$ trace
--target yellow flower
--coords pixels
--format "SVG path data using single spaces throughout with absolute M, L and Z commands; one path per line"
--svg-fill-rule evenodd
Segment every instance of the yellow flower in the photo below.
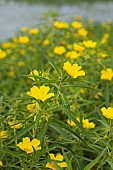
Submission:
M 95 48 L 97 44 L 98 43 L 91 40 L 86 40 L 88 41 L 83 41 L 83 45 L 87 48 Z
M 39 103 L 34 100 L 32 101 L 33 103 L 32 104 L 28 104 L 27 106 L 27 110 L 28 110 L 32 113 L 37 112 L 35 111 L 40 110 L 40 106 Z
M 33 139 L 30 143 L 30 141 L 29 137 L 26 137 L 21 140 L 24 142 L 19 142 L 19 144 L 17 144 L 18 147 L 23 150 L 26 151 L 27 154 L 30 153 L 34 152 L 33 147 L 37 152 L 37 150 L 41 150 L 41 147 L 37 146 L 40 145 L 40 140 L 36 139 Z
M 113 119 L 113 108 L 110 107 L 106 108 L 105 107 L 101 108 L 101 109 L 103 116 L 104 116 L 108 119 Z
M 50 41 L 47 39 L 46 38 L 43 42 L 43 45 L 46 46 L 50 44 Z
M 51 160 L 59 161 L 57 164 L 62 168 L 68 167 L 67 166 L 66 162 L 62 162 L 64 158 L 62 157 L 64 156 L 59 153 L 58 152 L 56 156 L 53 154 L 49 154 Z M 52 162 L 48 162 L 46 165 L 46 167 L 52 169 L 53 170 L 57 170 L 55 167 L 54 163 Z
M 2 47 L 6 49 L 11 48 L 15 48 L 16 46 L 16 44 L 11 42 L 4 42 L 3 44 L 2 42 Z
M 104 44 L 108 41 L 108 40 L 110 36 L 110 35 L 106 33 L 106 35 L 105 33 L 101 41 L 103 45 Z
M 0 166 L 3 166 L 3 164 L 1 160 L 0 162 Z
M 34 81 L 35 81 L 35 78 L 31 76 L 35 75 L 33 76 L 38 76 L 39 74 L 38 70 L 34 70 L 30 72 L 29 77 L 31 79 Z
M 67 44 L 67 48 L 70 49 L 72 49 L 72 44 Z
M 28 31 L 28 27 L 24 26 L 21 28 L 22 33 L 23 32 L 27 32 Z
M 43 85 L 43 87 L 42 85 L 39 89 L 37 86 L 33 86 L 30 90 L 30 92 L 27 92 L 27 95 L 31 96 L 44 102 L 45 100 L 52 97 L 53 95 L 54 97 L 54 93 L 48 93 L 50 89 L 50 88 Z
M 59 21 L 55 21 L 54 24 L 55 27 L 61 29 L 67 29 L 69 26 L 69 24 L 65 22 Z
M 97 99 L 98 99 L 104 95 L 100 92 L 97 92 L 94 97 Z
M 6 131 L 0 131 L 0 138 L 3 139 L 8 137 L 8 132 Z
M 12 38 L 12 41 L 16 43 L 17 41 L 18 43 L 18 39 L 19 38 L 16 37 Z
M 67 122 L 70 126 L 76 126 L 75 122 L 71 120 L 68 119 Z M 77 119 L 80 123 L 80 119 L 78 118 Z
M 79 36 L 86 37 L 88 33 L 88 32 L 85 28 L 82 28 L 78 29 L 78 32 Z
M 16 72 L 12 69 L 6 74 L 10 77 L 12 77 L 15 73 Z
M 19 61 L 18 60 L 17 65 L 21 67 L 21 66 L 25 66 L 25 63 L 23 61 Z
M 52 163 L 48 162 L 46 165 L 46 168 L 53 169 L 51 170 L 56 170 L 54 163 L 50 162 Z
M 87 89 L 81 88 L 80 91 L 81 94 L 85 94 L 87 91 Z
M 106 58 L 108 55 L 105 53 L 101 52 L 97 54 L 99 55 L 98 56 L 102 58 Z
M 78 44 L 73 44 L 73 46 L 74 50 L 80 52 L 82 52 L 86 49 L 84 47 Z
M 12 50 L 10 49 L 6 49 L 6 53 L 9 54 L 13 53 L 12 52 Z
M 40 29 L 34 28 L 33 28 L 29 30 L 29 33 L 33 35 L 38 34 L 39 30 Z
M 89 120 L 88 119 L 84 119 L 82 120 L 83 126 L 83 128 L 90 129 L 95 127 L 95 124 L 93 122 L 89 122 Z M 75 125 L 74 121 L 68 119 L 67 122 L 70 126 L 76 126 L 76 123 Z M 77 119 L 80 123 L 80 119 L 78 118 Z
M 27 44 L 30 40 L 28 36 L 20 36 L 18 40 L 19 42 L 23 44 Z
M 7 54 L 6 53 L 4 50 L 3 52 L 0 48 L 0 59 L 1 59 L 5 58 Z
M 22 123 L 17 123 L 14 121 L 9 121 L 8 123 L 10 127 L 11 128 L 15 129 L 19 129 L 23 126 Z
M 70 51 L 66 53 L 66 57 L 70 58 L 71 59 L 75 59 L 81 56 L 81 54 L 76 52 L 77 51 Z
M 36 112 L 36 108 L 34 107 L 36 107 L 36 103 L 32 103 L 34 104 L 28 104 L 27 106 L 27 110 L 28 110 L 32 113 Z
M 24 55 L 26 52 L 24 49 L 22 50 L 20 50 L 20 54 Z
M 78 21 L 73 21 L 71 24 L 73 28 L 74 28 L 78 29 L 82 27 L 82 23 Z
M 64 63 L 63 69 L 71 76 L 74 78 L 77 78 L 79 76 L 85 76 L 85 73 L 82 69 L 81 71 L 81 66 L 78 66 L 78 64 L 73 64 L 72 66 L 70 62 L 65 62 L 67 63 Z
M 63 46 L 56 46 L 54 49 L 54 53 L 58 55 L 61 55 L 65 53 L 66 51 L 65 47 Z
M 101 79 L 106 80 L 107 80 L 111 81 L 113 77 L 113 70 L 110 68 L 105 69 L 107 70 L 102 70 L 101 73 Z
M 89 122 L 89 120 L 87 119 L 83 119 L 82 121 L 83 125 L 83 128 L 90 129 L 95 127 L 95 124 L 93 122 Z

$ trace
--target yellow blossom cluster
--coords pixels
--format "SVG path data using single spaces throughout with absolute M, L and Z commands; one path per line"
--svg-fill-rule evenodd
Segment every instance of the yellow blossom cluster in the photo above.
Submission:
M 46 165 L 46 167 L 52 169 L 53 170 L 57 170 L 54 164 L 54 162 L 52 162 L 52 160 L 59 162 L 60 163 L 56 163 L 62 168 L 68 167 L 67 166 L 66 162 L 63 161 L 64 158 L 62 157 L 64 156 L 59 153 L 56 154 L 56 156 L 52 153 L 50 154 L 49 154 L 51 161 L 50 163 L 49 161 Z
M 53 25 L 54 25 L 54 27 L 61 29 L 67 29 L 69 26 L 69 24 L 65 22 L 61 21 L 55 21 Z
M 78 29 L 82 28 L 83 26 L 81 22 L 77 21 L 73 21 L 71 24 L 72 27 Z
M 83 128 L 88 129 L 95 128 L 95 124 L 93 122 L 89 122 L 89 120 L 88 119 L 84 119 L 82 120 L 83 126 Z M 75 125 L 74 121 L 68 119 L 67 122 L 70 126 L 76 126 L 76 123 Z M 80 119 L 78 118 L 77 119 L 80 123 Z
M 11 48 L 9 49 L 13 48 L 11 49 L 16 48 L 16 44 L 12 42 L 3 42 L 2 45 L 3 48 L 6 49 Z
M 95 42 L 91 40 L 86 40 L 88 41 L 83 41 L 83 45 L 87 48 L 95 48 L 97 46 L 97 42 Z
M 29 78 L 33 80 L 34 81 L 35 81 L 35 77 L 34 79 L 33 74 L 34 76 L 38 76 L 39 74 L 38 70 L 32 70 L 34 71 L 30 71 Z
M 14 121 L 8 121 L 8 123 L 10 127 L 11 128 L 15 129 L 19 129 L 24 125 L 21 123 L 17 123 Z
M 28 33 L 34 35 L 35 35 L 39 33 L 39 29 L 35 28 L 31 28 L 33 29 L 29 29 Z
M 3 130 L 1 131 L 0 132 L 0 139 L 4 139 L 8 137 L 8 132 Z
M 72 59 L 76 59 L 81 56 L 81 54 L 75 51 L 70 51 L 66 53 L 66 57 Z
M 21 36 L 18 38 L 18 42 L 21 42 L 19 43 L 25 44 L 29 43 L 30 39 L 28 36 Z

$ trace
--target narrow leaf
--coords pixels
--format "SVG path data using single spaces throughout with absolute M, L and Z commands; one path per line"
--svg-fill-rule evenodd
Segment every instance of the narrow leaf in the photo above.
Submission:
M 71 160 L 69 160 L 69 159 L 64 151 L 63 152 L 63 153 L 65 160 L 67 164 L 67 170 L 74 170 L 72 169 Z
M 87 165 L 84 169 L 85 170 L 91 170 L 91 169 L 101 158 L 105 153 L 106 151 L 106 147 L 105 149 L 101 151 L 98 155 L 96 159 L 95 159 Z
M 17 135 L 16 135 L 6 144 L 8 145 L 16 140 L 27 132 L 34 127 L 35 123 L 36 122 L 34 122 L 30 124 L 24 128 L 19 132 L 18 131 Z
M 110 166 L 112 170 L 113 168 L 113 160 L 111 161 L 112 160 L 107 160 L 107 161 Z
M 56 62 L 54 62 L 49 58 L 45 57 L 47 58 L 49 62 L 48 62 L 56 71 L 60 78 L 61 76 L 62 78 L 62 73 L 60 69 L 55 63 Z

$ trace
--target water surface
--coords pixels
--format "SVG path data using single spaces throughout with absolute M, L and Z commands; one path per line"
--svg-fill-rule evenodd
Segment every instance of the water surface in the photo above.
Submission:
M 96 21 L 105 22 L 103 21 L 109 20 L 113 21 L 113 2 L 94 2 L 96 3 L 83 2 L 71 4 L 72 3 L 68 4 L 64 3 L 65 4 L 55 4 L 39 3 L 35 3 L 29 4 L 31 3 L 26 3 L 23 1 L 13 1 L 9 0 L 11 1 L 0 0 L 0 41 L 3 41 L 14 36 L 21 28 L 23 26 L 34 27 L 43 23 L 46 22 L 44 19 L 42 14 L 48 11 L 56 11 L 59 15 L 58 19 L 60 20 L 64 20 L 69 21 L 73 19 L 73 16 L 78 15 L 82 17 L 83 18 L 88 18 L 92 19 Z

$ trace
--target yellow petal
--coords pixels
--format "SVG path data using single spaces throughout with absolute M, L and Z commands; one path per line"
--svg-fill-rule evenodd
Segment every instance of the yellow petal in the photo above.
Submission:
M 64 63 L 63 69 L 66 70 L 70 69 L 71 68 L 71 64 L 69 62 L 65 62 L 67 63 Z
M 0 166 L 3 166 L 3 164 L 1 160 L 0 162 Z
M 36 139 L 33 139 L 31 142 L 32 147 L 33 146 L 36 146 L 40 144 L 40 140 Z
M 62 161 L 63 159 L 63 157 L 59 152 L 56 156 L 55 160 Z
M 46 101 L 45 100 L 54 96 L 54 93 L 50 93 L 46 95 L 42 101 Z
M 56 170 L 56 169 L 53 163 L 49 163 L 49 161 L 46 165 L 46 167 L 52 169 L 52 170 Z
M 77 76 L 85 76 L 85 72 L 82 70 L 78 72 Z
M 65 162 L 58 163 L 59 166 L 63 168 L 63 167 L 67 167 L 67 166 L 66 162 Z
M 18 144 L 17 145 L 20 149 L 24 150 L 24 146 L 22 142 L 21 142 Z
M 55 158 L 54 154 L 49 154 L 50 158 L 54 160 L 55 160 Z
M 44 96 L 49 92 L 50 88 L 45 86 L 41 86 L 40 89 L 41 96 L 42 95 Z
M 32 145 L 30 143 L 30 139 L 28 137 L 24 137 L 26 138 L 23 138 L 23 145 L 27 146 L 25 145 Z

